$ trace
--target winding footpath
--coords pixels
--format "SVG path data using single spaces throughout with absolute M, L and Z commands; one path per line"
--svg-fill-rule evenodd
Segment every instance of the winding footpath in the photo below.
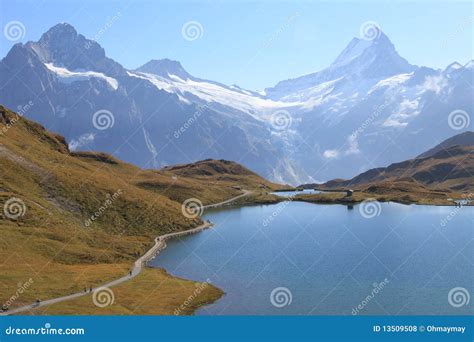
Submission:
M 145 254 L 135 261 L 131 270 L 131 273 L 102 285 L 94 289 L 93 292 L 98 291 L 104 288 L 109 288 L 121 284 L 134 278 L 140 274 L 147 262 L 154 258 L 161 251 L 166 247 L 166 240 L 200 232 L 211 227 L 213 223 L 207 222 L 195 228 L 184 231 L 175 232 L 162 235 L 155 238 L 155 244 Z M 91 294 L 91 292 L 82 291 L 74 294 L 51 299 L 12 309 L 6 312 L 1 312 L 0 316 L 12 315 L 57 303 L 70 300 Z M 214 204 L 203 206 L 203 209 L 207 209 L 214 208 L 230 204 L 242 197 L 250 195 L 252 192 L 248 190 L 242 190 L 243 193 L 228 200 Z
M 251 191 L 242 189 L 242 194 L 241 194 L 230 199 L 225 201 L 214 204 L 203 206 L 203 209 L 207 209 L 214 208 L 226 205 L 231 204 L 242 197 L 250 195 L 253 192 Z

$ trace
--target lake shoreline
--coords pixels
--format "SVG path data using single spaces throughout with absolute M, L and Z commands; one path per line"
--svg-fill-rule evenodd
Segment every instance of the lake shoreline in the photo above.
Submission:
M 391 202 L 404 205 L 436 206 L 443 207 L 456 206 L 453 204 L 444 202 L 439 204 L 430 202 L 414 201 L 405 201 L 394 199 L 388 199 L 380 195 L 373 197 L 365 196 L 361 198 L 357 196 L 361 192 L 356 192 L 356 197 L 348 197 L 344 196 L 339 198 L 334 198 L 316 197 L 317 195 L 322 196 L 329 194 L 343 194 L 346 192 L 341 190 L 336 191 L 328 190 L 317 190 L 322 192 L 319 194 L 304 194 L 303 191 L 295 196 L 287 197 L 276 195 L 270 193 L 260 194 L 260 196 L 255 196 L 250 193 L 246 193 L 242 196 L 226 204 L 214 206 L 205 206 L 206 211 L 212 212 L 238 208 L 266 205 L 276 205 L 280 203 L 291 201 L 298 202 L 303 202 L 322 205 L 338 205 L 347 206 L 358 205 L 368 200 L 374 200 L 381 203 L 389 203 Z M 185 314 L 188 315 L 193 315 L 200 310 L 205 307 L 213 304 L 224 297 L 226 293 L 222 288 L 217 287 L 223 294 L 219 297 L 212 301 L 201 304 L 189 309 Z M 149 266 L 148 263 L 160 255 L 160 254 L 167 246 L 165 242 L 164 245 L 155 250 L 145 263 L 146 267 L 156 268 L 152 266 Z M 190 230 L 170 234 L 178 236 L 199 233 L 204 229 L 194 232 L 194 228 Z M 276 190 L 275 193 L 292 192 L 296 190 L 288 190 Z M 170 273 L 171 277 L 180 278 L 180 277 Z M 190 278 L 182 278 L 187 280 L 194 281 Z M 473 203 L 466 205 L 471 207 Z M 169 270 L 162 269 L 166 272 Z
M 270 196 L 265 200 L 259 200 L 257 204 L 271 204 L 286 201 L 300 201 L 318 204 L 329 204 L 352 205 L 360 204 L 365 201 L 392 202 L 407 205 L 421 205 L 444 206 L 451 206 L 456 207 L 455 200 L 466 200 L 466 197 L 459 194 L 453 194 L 456 199 L 447 198 L 436 193 L 398 192 L 380 193 L 372 192 L 354 191 L 352 195 L 347 196 L 345 190 L 328 190 L 314 189 L 321 192 L 316 194 L 306 194 L 302 191 L 294 196 L 284 196 L 268 194 Z M 469 203 L 463 204 L 463 206 L 474 206 L 472 201 Z M 274 191 L 277 192 L 293 192 L 294 190 L 289 191 Z
M 399 228 L 403 233 L 404 239 L 414 239 L 403 248 L 416 247 L 428 237 L 432 226 L 444 224 L 442 219 L 450 216 L 450 208 L 445 206 L 440 212 L 433 206 L 412 206 L 404 210 L 405 205 L 384 203 L 369 220 L 356 210 L 351 213 L 342 206 L 318 206 L 314 209 L 303 201 L 294 201 L 285 210 L 289 210 L 289 215 L 276 210 L 275 203 L 227 207 L 222 210 L 207 211 L 203 218 L 212 220 L 222 239 L 209 237 L 210 232 L 203 232 L 208 236 L 190 236 L 184 244 L 176 243 L 169 248 L 153 263 L 153 267 L 166 269 L 175 277 L 204 280 L 210 278 L 215 286 L 225 291 L 225 295 L 211 304 L 202 305 L 194 311 L 194 315 L 212 315 L 221 313 L 225 315 L 268 314 L 296 314 L 309 313 L 311 308 L 306 306 L 309 298 L 315 306 L 339 280 L 331 277 L 346 275 L 330 271 L 336 268 L 324 265 L 351 265 L 348 274 L 364 256 L 359 240 L 348 238 L 342 245 L 334 245 L 336 249 L 321 250 L 310 243 L 316 239 L 325 246 L 331 246 L 344 235 L 344 226 L 355 228 L 351 231 L 364 242 L 369 250 L 383 240 L 400 215 L 409 209 L 415 219 Z M 276 253 L 293 235 L 294 221 L 291 216 L 302 222 L 311 222 L 315 215 L 321 220 L 307 231 L 314 237 L 297 240 L 298 250 L 291 249 L 291 259 L 303 270 L 307 270 L 316 260 L 320 260 L 312 272 L 307 274 L 316 290 L 297 290 L 306 283 L 288 275 L 298 271 L 290 263 L 274 264 Z M 399 286 L 387 290 L 391 299 L 407 293 L 408 283 L 398 283 L 398 274 L 402 280 L 407 269 L 399 269 L 397 264 L 389 264 L 412 254 L 412 250 L 383 249 L 378 252 L 389 268 L 398 271 L 397 277 L 390 276 L 390 283 Z M 350 309 L 349 304 L 365 297 L 372 284 L 388 276 L 385 268 L 364 269 L 367 277 L 358 279 L 362 282 L 353 298 L 340 301 Z M 279 286 L 288 287 L 293 293 L 293 303 L 301 308 L 290 306 L 284 309 L 274 308 L 269 301 L 270 291 Z M 262 225 L 262 229 L 271 230 L 274 244 L 266 244 L 266 234 L 255 234 L 255 224 Z M 344 314 L 335 306 L 329 304 L 315 314 L 333 315 Z M 429 267 L 438 267 L 430 261 L 437 259 L 428 254 L 435 249 L 428 249 L 423 258 Z M 429 240 L 441 249 L 452 248 L 442 240 Z M 246 245 L 234 259 L 231 246 Z M 460 220 L 472 214 L 471 210 L 458 213 L 456 219 Z M 189 251 L 199 247 L 197 258 L 189 257 Z M 421 265 L 411 258 L 405 266 L 416 267 Z M 430 296 L 430 290 L 445 291 L 442 287 L 429 288 L 423 295 Z M 430 312 L 428 306 L 419 306 L 419 314 Z M 258 246 L 268 248 L 263 254 L 254 250 Z M 255 278 L 262 270 L 262 266 L 266 273 L 256 282 Z M 393 301 L 392 311 L 396 313 L 397 301 Z M 462 245 L 466 239 L 460 239 L 454 243 Z M 248 263 L 250 253 L 255 268 Z M 434 224 L 419 224 L 427 219 Z M 464 224 L 463 234 L 470 232 Z M 265 266 L 268 262 L 273 263 L 269 268 Z M 301 294 L 308 295 L 305 301 Z M 377 310 L 370 314 L 381 314 Z M 326 256 L 327 261 L 318 258 Z M 214 278 L 216 271 L 220 278 Z M 347 242 L 352 247 L 347 249 Z M 228 264 L 229 257 L 233 262 Z

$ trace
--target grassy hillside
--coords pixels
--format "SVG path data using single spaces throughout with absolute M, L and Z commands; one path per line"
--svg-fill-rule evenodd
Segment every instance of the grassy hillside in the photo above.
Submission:
M 431 156 L 422 158 L 418 158 L 398 163 L 395 163 L 385 168 L 372 169 L 359 175 L 348 181 L 335 181 L 325 184 L 326 187 L 342 186 L 346 187 L 350 186 L 360 188 L 367 185 L 383 182 L 395 184 L 395 183 L 412 182 L 430 189 L 459 190 L 469 190 L 474 188 L 472 177 L 474 173 L 474 146 L 453 146 L 437 152 Z
M 127 273 L 134 260 L 152 245 L 152 239 L 156 236 L 169 232 L 189 229 L 202 223 L 199 218 L 188 218 L 182 214 L 181 205 L 184 200 L 191 197 L 199 198 L 204 204 L 219 202 L 242 192 L 236 187 L 258 190 L 277 186 L 266 181 L 239 165 L 231 162 L 209 160 L 187 166 L 182 165 L 161 170 L 142 170 L 132 165 L 124 163 L 106 154 L 89 152 L 71 153 L 63 137 L 47 131 L 42 126 L 21 117 L 0 105 L 0 224 L 2 233 L 0 237 L 0 258 L 4 261 L 0 266 L 0 303 L 5 303 L 15 294 L 18 284 L 33 278 L 32 286 L 12 303 L 10 307 L 21 306 L 37 298 L 46 299 L 71 293 L 90 286 L 95 286 Z M 205 300 L 217 299 L 222 294 L 213 287 L 213 295 Z M 145 275 L 141 275 L 134 280 L 138 289 L 142 280 L 146 282 Z M 180 286 L 183 291 L 176 301 L 187 294 L 188 286 Z M 157 312 L 168 312 L 157 302 Z M 196 172 L 201 169 L 213 172 Z
M 368 198 L 373 198 L 383 201 L 395 201 L 405 203 L 436 204 L 454 204 L 452 199 L 461 199 L 469 197 L 474 189 L 474 132 L 466 132 L 450 138 L 414 159 L 392 164 L 387 167 L 375 168 L 362 173 L 349 180 L 335 179 L 322 184 L 308 184 L 303 186 L 309 189 L 313 187 L 330 191 L 352 189 L 356 191 L 352 197 L 340 192 L 326 193 L 304 197 L 303 199 L 319 203 L 350 203 L 359 202 Z M 302 199 L 300 195 L 297 199 Z
M 114 300 L 107 306 L 102 308 L 95 306 L 91 294 L 80 298 L 35 309 L 28 314 L 55 315 L 61 314 L 72 315 L 80 314 L 85 315 L 132 315 L 136 314 L 147 315 L 189 315 L 203 305 L 212 303 L 223 294 L 221 290 L 207 283 L 199 283 L 170 276 L 163 270 L 145 269 L 140 278 L 136 278 L 120 286 L 113 288 Z
M 454 146 L 474 146 L 474 132 L 470 131 L 465 132 L 461 133 L 454 136 L 445 140 L 431 149 L 416 157 L 419 158 L 423 158 L 432 156 L 438 152 L 442 151 Z
M 334 180 L 321 185 L 320 188 L 332 189 L 337 188 L 352 188 L 362 190 L 371 188 L 373 193 L 378 188 L 386 190 L 391 189 L 397 189 L 401 191 L 405 191 L 410 190 L 417 191 L 423 188 L 427 190 L 442 191 L 446 193 L 455 192 L 468 192 L 474 189 L 473 174 L 474 176 L 474 146 L 462 146 L 456 145 L 439 151 L 430 156 L 417 158 L 399 163 L 395 163 L 385 168 L 379 168 L 370 170 L 359 175 L 350 180 Z M 408 188 L 405 186 L 411 184 Z
M 269 182 L 241 165 L 230 161 L 209 159 L 193 163 L 167 167 L 157 171 L 151 170 L 145 170 L 140 172 L 134 181 L 136 186 L 155 192 L 163 194 L 176 201 L 181 202 L 192 197 L 197 197 L 205 205 L 220 202 L 240 194 L 242 189 L 252 190 L 255 194 L 264 193 L 281 187 L 280 185 Z

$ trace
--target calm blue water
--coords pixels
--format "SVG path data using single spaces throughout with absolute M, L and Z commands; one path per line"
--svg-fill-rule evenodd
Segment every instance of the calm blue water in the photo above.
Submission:
M 225 296 L 214 304 L 200 309 L 196 314 L 205 315 L 237 314 L 314 315 L 352 314 L 355 307 L 363 305 L 358 314 L 366 315 L 449 314 L 458 315 L 473 314 L 473 297 L 468 305 L 455 308 L 448 303 L 448 292 L 455 287 L 462 287 L 474 296 L 474 207 L 467 207 L 457 211 L 454 207 L 408 206 L 391 203 L 380 204 L 379 216 L 364 219 L 356 205 L 352 211 L 341 205 L 318 205 L 300 202 L 286 202 L 281 204 L 248 207 L 209 212 L 203 217 L 216 223 L 213 229 L 168 242 L 168 248 L 153 261 L 153 267 L 161 267 L 178 276 L 201 281 L 209 280 L 226 292 Z M 280 308 L 272 305 L 271 293 L 277 287 L 286 287 L 291 295 L 291 303 Z M 289 295 L 280 297 L 284 304 L 288 302 Z M 380 282 L 386 282 L 381 289 Z
M 311 189 L 305 189 L 301 191 L 285 191 L 273 192 L 272 194 L 282 197 L 292 197 L 296 195 L 315 194 L 320 193 L 322 192 L 317 190 Z

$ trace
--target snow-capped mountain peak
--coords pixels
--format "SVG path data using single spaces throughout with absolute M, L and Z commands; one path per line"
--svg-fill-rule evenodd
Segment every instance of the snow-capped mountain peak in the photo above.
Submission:
M 372 45 L 372 41 L 363 40 L 358 38 L 354 37 L 347 46 L 338 56 L 331 65 L 334 66 L 339 66 L 350 63 L 353 60 L 358 57 L 367 49 Z
M 163 77 L 168 78 L 172 75 L 177 76 L 184 80 L 191 79 L 192 77 L 182 66 L 180 62 L 172 60 L 166 58 L 157 60 L 155 59 L 151 60 L 142 66 L 134 70 L 143 73 L 152 74 Z
M 456 61 L 447 66 L 446 70 L 457 70 L 463 67 L 463 65 Z
M 50 44 L 51 43 L 55 44 L 59 41 L 70 41 L 78 38 L 79 34 L 73 26 L 67 23 L 63 22 L 56 25 L 52 27 L 46 32 L 42 35 L 39 41 L 40 45 Z
M 42 35 L 38 42 L 29 42 L 24 45 L 24 48 L 34 51 L 43 63 L 52 63 L 56 66 L 65 68 L 71 71 L 83 70 L 99 72 L 113 76 L 122 75 L 126 72 L 122 66 L 106 56 L 105 51 L 96 41 L 85 38 L 82 34 L 81 36 L 72 25 L 66 23 L 62 23 L 54 26 Z
M 463 67 L 467 69 L 472 69 L 474 66 L 474 60 L 471 60 Z
M 278 83 L 275 87 L 266 89 L 265 92 L 270 98 L 275 99 L 288 98 L 288 95 L 297 93 L 301 94 L 317 85 L 342 78 L 355 83 L 372 79 L 377 81 L 399 74 L 413 72 L 417 68 L 410 64 L 398 54 L 394 46 L 388 37 L 384 33 L 380 31 L 377 37 L 372 40 L 366 40 L 358 38 L 353 38 L 342 52 L 338 56 L 330 66 L 320 71 L 293 79 L 283 81 Z

